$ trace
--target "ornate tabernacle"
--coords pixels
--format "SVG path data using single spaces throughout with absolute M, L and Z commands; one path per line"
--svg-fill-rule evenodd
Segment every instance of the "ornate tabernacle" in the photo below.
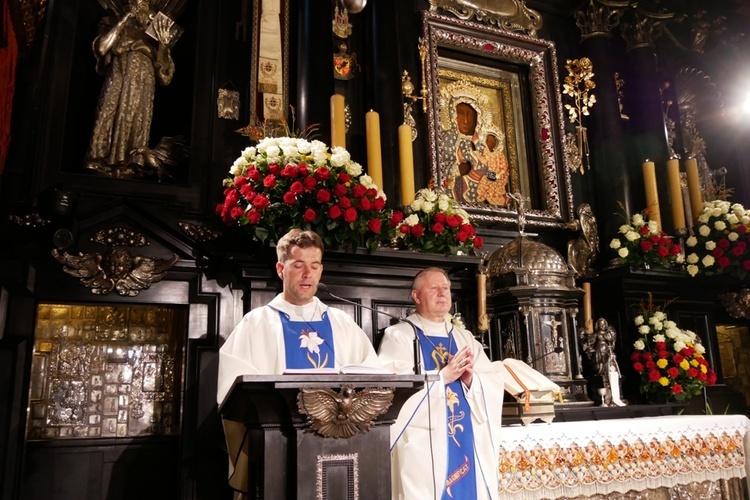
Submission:
M 586 386 L 587 382 L 583 377 L 578 342 L 576 336 L 576 317 L 583 290 L 575 286 L 574 273 L 556 250 L 522 235 L 493 253 L 489 260 L 488 269 L 490 284 L 487 302 L 488 312 L 492 316 L 490 336 L 490 352 L 492 359 L 521 359 L 560 386 L 564 405 L 590 405 L 594 403 L 587 396 Z

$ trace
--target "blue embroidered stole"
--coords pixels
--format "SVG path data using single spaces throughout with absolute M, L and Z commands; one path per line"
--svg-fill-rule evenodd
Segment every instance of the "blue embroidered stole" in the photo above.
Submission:
M 464 393 L 460 379 L 445 385 L 447 419 L 446 423 L 447 441 L 447 463 L 445 483 L 445 488 L 442 495 L 442 500 L 457 499 L 477 499 L 477 492 L 475 474 L 474 445 L 470 408 Z M 447 364 L 451 356 L 457 352 L 457 348 L 454 344 L 452 329 L 449 333 L 449 337 L 426 336 L 422 330 L 418 329 L 423 359 L 424 370 L 440 370 Z M 447 340 L 449 345 L 445 346 Z
M 335 357 L 332 327 L 326 311 L 322 312 L 322 319 L 317 321 L 292 321 L 288 314 L 273 307 L 268 306 L 277 311 L 280 317 L 284 338 L 286 367 L 295 369 L 335 367 Z

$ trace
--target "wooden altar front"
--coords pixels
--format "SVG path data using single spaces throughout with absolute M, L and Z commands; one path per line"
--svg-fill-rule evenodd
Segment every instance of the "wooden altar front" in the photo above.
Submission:
M 275 499 L 328 499 L 389 498 L 391 494 L 390 443 L 390 425 L 394 422 L 403 403 L 424 385 L 425 375 L 330 375 L 314 374 L 273 376 L 249 375 L 238 377 L 218 410 L 224 419 L 244 422 L 248 431 L 250 458 L 248 489 L 250 498 Z M 384 392 L 383 387 L 390 391 L 392 399 L 382 414 L 370 422 L 363 423 L 354 413 L 357 405 L 380 405 L 368 390 Z M 304 405 L 305 397 L 312 390 L 312 398 L 329 400 L 323 403 L 332 422 L 320 421 L 320 411 Z M 351 437 L 345 430 L 337 429 L 343 420 L 353 425 Z

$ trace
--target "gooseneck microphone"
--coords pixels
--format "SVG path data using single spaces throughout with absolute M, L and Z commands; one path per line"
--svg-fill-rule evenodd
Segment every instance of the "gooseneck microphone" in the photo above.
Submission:
M 367 309 L 376 313 L 384 315 L 397 320 L 397 321 L 406 323 L 410 325 L 414 332 L 414 374 L 421 374 L 420 347 L 417 326 L 411 321 L 406 318 L 399 317 L 384 311 L 379 310 L 345 298 L 339 296 L 332 293 L 324 283 L 317 283 L 317 291 L 322 292 L 338 300 L 357 306 Z

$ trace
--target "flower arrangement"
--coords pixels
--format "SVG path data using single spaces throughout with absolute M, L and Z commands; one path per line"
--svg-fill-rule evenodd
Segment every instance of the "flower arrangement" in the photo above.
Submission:
M 577 166 L 582 175 L 584 172 L 584 159 L 586 167 L 590 169 L 589 156 L 590 152 L 588 144 L 587 131 L 583 124 L 583 116 L 589 116 L 589 110 L 596 102 L 596 96 L 591 92 L 596 86 L 593 77 L 593 62 L 588 58 L 584 57 L 576 60 L 566 60 L 566 69 L 568 73 L 563 82 L 563 94 L 573 97 L 573 104 L 564 104 L 568 112 L 570 123 L 576 124 L 577 146 L 579 155 L 581 160 Z
M 456 255 L 460 253 L 468 253 L 473 248 L 480 249 L 483 245 L 483 238 L 476 234 L 476 230 L 465 210 L 459 207 L 455 201 L 445 193 L 429 189 L 421 189 L 416 194 L 415 200 L 402 211 L 394 211 L 390 218 L 390 225 L 396 229 L 396 238 L 399 243 L 409 249 L 432 253 L 443 253 L 447 255 Z
M 686 260 L 688 273 L 692 276 L 702 273 L 707 275 L 718 274 L 729 274 L 744 280 L 750 268 L 750 250 L 748 246 L 750 242 L 750 212 L 739 204 L 731 204 L 727 201 L 717 200 L 704 203 L 703 213 L 699 216 L 695 235 L 689 237 L 686 241 L 688 252 Z
M 382 240 L 390 240 L 393 229 L 387 224 L 389 214 L 385 209 L 386 198 L 368 176 L 363 174 L 361 165 L 351 160 L 349 153 L 344 148 L 336 147 L 331 150 L 321 141 L 291 137 L 263 138 L 256 146 L 246 148 L 233 164 L 225 181 L 224 200 L 215 209 L 226 225 L 237 224 L 244 227 L 260 241 L 276 241 L 292 227 L 316 231 L 329 248 L 347 247 L 354 248 L 363 244 L 371 251 L 375 250 Z
M 620 263 L 636 267 L 652 266 L 664 268 L 669 268 L 674 263 L 680 264 L 684 262 L 684 255 L 680 245 L 673 242 L 672 237 L 659 230 L 656 221 L 646 221 L 643 214 L 639 213 L 632 216 L 629 224 L 620 225 L 618 236 L 612 239 L 609 246 L 616 251 Z
M 717 378 L 704 356 L 705 350 L 698 337 L 693 331 L 679 329 L 675 323 L 669 320 L 660 307 L 655 306 L 649 297 L 648 303 L 641 306 L 641 313 L 635 318 L 634 322 L 638 330 L 639 337 L 634 343 L 634 351 L 631 356 L 632 365 L 640 377 L 640 392 L 653 401 L 683 401 L 701 393 L 705 385 L 714 385 Z

